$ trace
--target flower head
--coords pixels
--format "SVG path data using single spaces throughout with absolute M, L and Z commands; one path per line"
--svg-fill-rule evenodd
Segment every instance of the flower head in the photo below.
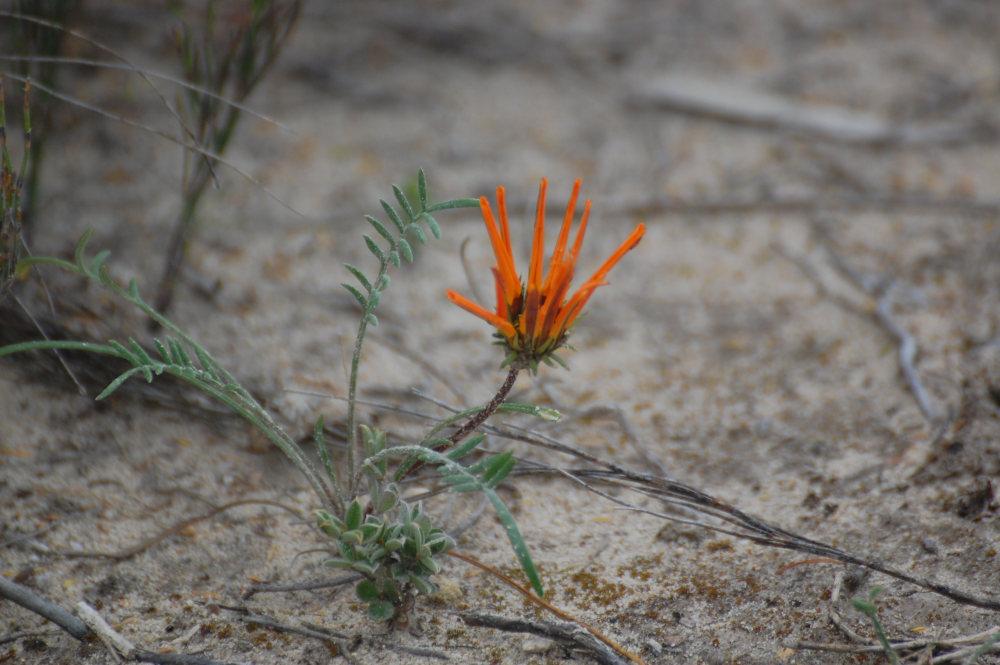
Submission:
M 497 203 L 499 226 L 486 197 L 480 197 L 480 206 L 496 259 L 493 269 L 496 291 L 496 311 L 492 312 L 449 289 L 446 294 L 451 301 L 495 326 L 501 343 L 508 348 L 509 354 L 504 364 L 515 364 L 535 370 L 539 361 L 550 364 L 553 359 L 564 365 L 554 352 L 566 344 L 569 331 L 595 289 L 605 284 L 605 278 L 613 266 L 630 250 L 637 245 L 646 230 L 641 223 L 591 277 L 570 296 L 569 290 L 590 212 L 591 202 L 587 199 L 573 246 L 567 247 L 581 182 L 576 180 L 554 251 L 551 256 L 547 274 L 543 274 L 545 200 L 547 180 L 542 179 L 539 191 L 532 248 L 527 283 L 523 282 L 515 267 L 506 209 L 504 187 L 497 188 Z

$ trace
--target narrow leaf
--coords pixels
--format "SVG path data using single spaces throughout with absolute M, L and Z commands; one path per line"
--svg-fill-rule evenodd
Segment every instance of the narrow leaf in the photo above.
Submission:
M 195 344 L 194 350 L 202 369 L 210 375 L 212 379 L 218 382 L 220 381 L 220 376 L 216 369 L 215 363 L 205 350 Z
M 85 268 L 85 264 L 84 259 L 87 245 L 93 233 L 93 228 L 90 228 L 82 235 L 74 250 L 74 261 L 83 271 Z
M 502 413 L 521 413 L 530 415 L 554 422 L 558 421 L 561 417 L 561 413 L 555 409 L 519 402 L 505 402 L 499 406 L 497 410 Z
M 493 506 L 502 525 L 503 525 L 509 541 L 521 566 L 533 588 L 540 597 L 544 597 L 544 590 L 539 576 L 525 541 L 513 516 L 496 493 L 492 489 L 484 491 Z
M 430 229 L 433 236 L 437 239 L 441 239 L 441 231 L 438 223 L 434 217 L 429 214 L 425 213 L 423 216 L 427 224 Z
M 188 355 L 182 344 L 178 340 L 174 339 L 168 338 L 168 343 L 170 347 L 172 357 L 174 358 L 174 364 L 180 365 L 186 367 L 191 367 L 192 364 Z
M 418 172 L 417 182 L 418 192 L 418 198 L 422 209 L 426 209 L 427 205 L 427 188 L 426 177 L 422 168 Z
M 442 482 L 449 485 L 453 485 L 465 484 L 474 482 L 470 474 L 465 472 L 461 472 L 441 477 Z M 474 483 L 478 485 L 478 480 Z
M 401 234 L 405 226 L 397 213 L 387 201 L 380 199 L 380 203 L 387 215 L 393 222 L 400 231 Z
M 156 364 L 141 345 L 134 339 L 130 337 L 129 341 L 129 345 L 132 351 L 142 364 L 147 365 L 151 365 Z
M 142 372 L 145 376 L 147 382 L 151 382 L 153 378 L 152 373 L 146 367 L 136 367 L 127 371 L 112 381 L 95 399 L 98 401 L 102 400 L 111 394 L 116 390 L 127 380 L 137 373 Z
M 460 208 L 471 207 L 479 207 L 479 200 L 474 198 L 463 198 L 461 199 L 455 199 L 437 203 L 431 205 L 426 208 L 426 212 L 435 212 L 440 210 Z
M 360 269 L 350 264 L 345 263 L 345 266 L 350 273 L 356 278 L 366 291 L 371 292 L 372 286 L 370 282 Z
M 354 530 L 360 528 L 362 517 L 362 510 L 360 502 L 356 499 L 351 502 L 345 516 L 345 525 L 348 530 Z
M 479 434 L 472 437 L 460 445 L 448 451 L 446 455 L 449 459 L 456 460 L 460 459 L 476 448 L 481 443 L 485 440 L 486 436 L 485 434 Z
M 497 484 L 508 474 L 513 467 L 513 454 L 510 450 L 506 452 L 492 457 L 487 467 L 481 477 L 481 480 L 490 487 L 494 487 Z
M 91 262 L 90 270 L 95 274 L 99 273 L 103 264 L 110 255 L 110 250 L 103 250 L 95 255 Z
M 427 238 L 426 234 L 423 229 L 419 224 L 412 224 L 409 228 L 416 236 L 418 240 L 421 244 L 427 244 Z
M 414 259 L 412 250 L 410 244 L 402 237 L 397 240 L 397 245 L 401 254 L 408 262 L 412 263 Z
M 487 486 L 494 489 L 498 484 L 504 480 L 514 467 L 516 462 L 512 455 L 502 460 L 502 463 L 493 468 L 490 477 L 487 481 Z
M 395 237 L 389 231 L 379 220 L 369 215 L 365 215 L 365 218 L 372 226 L 387 242 L 392 243 Z
M 470 481 L 467 482 L 455 484 L 449 487 L 450 490 L 456 493 L 463 493 L 483 490 L 484 486 L 478 481 Z
M 108 344 L 112 348 L 117 352 L 120 357 L 129 361 L 134 365 L 138 365 L 140 364 L 130 351 L 119 342 L 115 340 L 110 340 Z
M 360 305 L 363 310 L 367 309 L 368 305 L 367 301 L 358 289 L 353 286 L 346 283 L 340 284 L 353 295 L 356 299 Z
M 366 234 L 363 237 L 370 252 L 378 258 L 380 262 L 385 263 L 387 258 L 385 253 L 371 237 Z
M 391 185 L 396 198 L 402 208 L 407 215 L 408 219 L 413 220 L 414 218 L 414 213 L 411 205 L 402 190 L 397 185 Z

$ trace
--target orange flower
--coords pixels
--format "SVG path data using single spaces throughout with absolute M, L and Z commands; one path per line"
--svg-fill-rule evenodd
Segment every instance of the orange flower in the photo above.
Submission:
M 552 359 L 564 364 L 553 352 L 565 345 L 569 330 L 596 288 L 605 284 L 605 277 L 614 265 L 639 242 L 646 229 L 641 223 L 594 274 L 573 295 L 568 294 L 586 227 L 591 205 L 590 199 L 586 201 L 575 241 L 567 252 L 570 228 L 574 217 L 581 181 L 576 180 L 554 251 L 550 259 L 548 274 L 543 276 L 544 218 L 547 179 L 542 179 L 539 191 L 532 249 L 527 283 L 523 284 L 516 270 L 513 256 L 503 186 L 497 189 L 499 228 L 486 196 L 479 199 L 481 209 L 497 262 L 493 268 L 496 290 L 496 312 L 491 312 L 449 289 L 447 295 L 451 301 L 496 327 L 498 336 L 510 351 L 504 365 L 515 364 L 535 370 L 539 360 L 551 364 Z

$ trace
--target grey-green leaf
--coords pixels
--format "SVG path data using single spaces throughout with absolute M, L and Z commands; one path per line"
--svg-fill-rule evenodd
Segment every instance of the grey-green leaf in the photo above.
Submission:
M 387 257 L 385 253 L 371 237 L 366 234 L 363 237 L 370 252 L 378 258 L 380 262 L 384 263 Z
M 408 262 L 412 263 L 414 259 L 412 249 L 408 242 L 404 238 L 400 237 L 397 242 L 399 250 L 402 255 Z
M 362 309 L 367 309 L 368 305 L 367 301 L 358 289 L 353 286 L 346 283 L 342 283 L 342 286 L 352 294 L 356 299 L 359 303 Z
M 365 215 L 365 218 L 372 226 L 387 242 L 392 243 L 394 239 L 394 237 L 384 225 L 377 219 L 369 215 Z
M 380 199 L 380 203 L 387 215 L 397 227 L 401 234 L 405 226 L 398 214 L 389 203 L 382 199 Z
M 414 213 L 411 205 L 402 190 L 397 185 L 391 185 L 396 198 L 402 208 L 407 215 L 408 219 L 412 220 L 414 217 Z
M 345 263 L 345 266 L 350 273 L 356 278 L 366 291 L 371 292 L 372 286 L 370 282 L 360 269 L 350 264 Z
M 418 170 L 417 184 L 419 201 L 422 209 L 425 209 L 427 205 L 427 187 L 426 178 L 423 169 Z

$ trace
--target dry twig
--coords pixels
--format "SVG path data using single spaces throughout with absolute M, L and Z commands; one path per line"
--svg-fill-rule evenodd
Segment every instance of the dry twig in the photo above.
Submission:
M 533 593 L 528 589 L 489 565 L 457 552 L 449 551 L 447 554 L 481 569 L 497 578 L 518 591 L 532 602 L 566 621 L 572 622 L 573 626 L 570 630 L 562 629 L 564 639 L 571 639 L 578 644 L 587 645 L 589 649 L 594 650 L 591 640 L 586 640 L 582 642 L 578 639 L 569 637 L 580 632 L 581 628 L 602 644 L 602 648 L 595 650 L 599 654 L 607 654 L 608 649 L 612 650 L 611 660 L 600 659 L 612 665 L 619 665 L 624 658 L 638 665 L 645 665 L 644 661 L 639 657 L 629 652 L 595 628 L 553 605 Z
M 627 661 L 615 651 L 573 622 L 564 623 L 560 622 L 532 621 L 472 612 L 453 612 L 468 625 L 483 627 L 512 632 L 530 633 L 557 640 L 584 650 L 591 654 L 601 665 L 619 665 Z
M 32 590 L 0 576 L 0 596 L 47 619 L 79 641 L 86 640 L 95 635 L 111 644 L 112 653 L 136 662 L 145 662 L 169 665 L 228 665 L 228 664 L 194 655 L 169 653 L 163 654 L 137 648 L 130 642 L 112 629 L 96 611 L 80 602 L 77 607 L 79 613 L 84 605 L 81 616 L 87 619 L 83 620 L 65 609 L 43 598 Z M 96 626 L 100 633 L 92 630 Z
M 657 80 L 644 82 L 633 95 L 635 101 L 666 108 L 672 111 L 735 124 L 764 127 L 842 143 L 862 145 L 917 144 L 921 145 L 965 142 L 983 137 L 983 129 L 953 124 L 923 125 L 907 125 L 891 121 L 871 113 L 827 105 L 806 104 L 784 97 L 741 87 L 730 82 L 723 83 L 680 76 L 666 76 Z

